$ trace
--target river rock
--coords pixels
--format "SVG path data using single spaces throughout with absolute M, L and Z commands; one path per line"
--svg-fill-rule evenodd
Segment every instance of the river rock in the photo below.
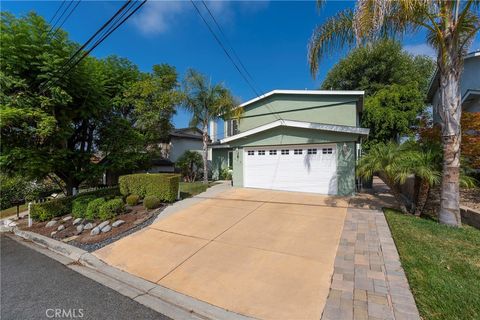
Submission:
M 118 220 L 112 223 L 112 227 L 118 227 L 125 223 L 126 222 L 122 220 Z
M 52 227 L 58 222 L 54 220 L 51 221 L 49 221 L 46 225 L 45 227 L 47 228 Z
M 99 229 L 104 229 L 102 228 L 106 226 L 109 225 L 109 220 L 107 220 L 103 222 L 98 225 Z
M 77 224 L 81 223 L 82 219 L 83 218 L 77 218 L 73 221 L 73 225 L 77 225 Z
M 101 232 L 105 233 L 110 231 L 111 230 L 111 226 L 109 225 L 104 226 L 101 230 Z
M 84 230 L 84 226 L 85 225 L 81 224 L 77 226 L 76 229 L 78 233 L 80 233 Z
M 50 236 L 53 237 L 57 232 L 58 231 L 55 231 L 51 232 Z
M 65 229 L 65 226 L 64 225 L 60 225 L 57 229 L 57 231 L 61 231 Z
M 84 227 L 85 230 L 89 230 L 94 228 L 96 225 L 97 224 L 91 223 L 87 223 Z
M 71 217 L 70 215 L 65 217 L 61 220 L 65 221 L 68 221 L 72 219 L 72 215 Z
M 93 228 L 90 233 L 91 236 L 94 236 L 99 234 L 100 233 L 100 229 L 97 225 L 97 227 Z

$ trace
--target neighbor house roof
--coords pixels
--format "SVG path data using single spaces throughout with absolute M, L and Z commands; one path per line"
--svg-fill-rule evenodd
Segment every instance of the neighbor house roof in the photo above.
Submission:
M 326 131 L 344 133 L 348 133 L 361 135 L 366 136 L 369 134 L 369 129 L 349 126 L 339 125 L 324 124 L 308 122 L 297 121 L 289 120 L 276 120 L 276 121 L 263 125 L 229 137 L 220 140 L 220 143 L 227 143 L 239 139 L 264 131 L 274 128 L 283 126 L 288 127 L 310 129 Z
M 356 96 L 363 97 L 365 91 L 359 91 L 337 90 L 274 90 L 247 101 L 239 105 L 239 107 L 244 107 L 248 105 L 274 95 L 278 95 L 282 94 L 289 95 L 326 95 L 349 96 Z
M 175 129 L 171 131 L 170 136 L 185 138 L 191 139 L 202 140 L 202 133 L 200 129 L 193 127 L 195 128 L 183 128 Z M 196 133 L 191 133 L 192 131 Z
M 427 94 L 427 100 L 431 102 L 435 93 L 437 90 L 439 83 L 439 75 L 438 68 L 437 68 L 430 82 Z M 472 58 L 479 57 L 480 59 L 480 50 L 478 51 L 472 52 L 466 55 L 465 54 L 464 60 L 470 59 Z

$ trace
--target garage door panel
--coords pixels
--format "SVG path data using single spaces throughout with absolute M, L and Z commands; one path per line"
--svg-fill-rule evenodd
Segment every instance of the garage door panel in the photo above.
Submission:
M 334 145 L 316 145 L 314 146 L 296 146 L 286 147 L 282 146 L 265 148 L 246 148 L 244 158 L 244 185 L 248 187 L 296 191 L 323 193 L 326 194 L 337 194 L 336 166 L 336 149 Z M 295 154 L 295 149 L 301 149 L 303 154 Z M 308 149 L 316 150 L 316 154 L 309 154 Z M 270 154 L 270 150 L 276 150 L 276 154 Z M 282 150 L 288 150 L 288 154 L 284 151 L 282 155 Z M 263 151 L 264 155 L 259 154 L 259 151 Z

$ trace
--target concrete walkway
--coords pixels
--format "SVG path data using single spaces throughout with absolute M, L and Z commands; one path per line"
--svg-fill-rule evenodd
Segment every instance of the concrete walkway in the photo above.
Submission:
M 335 260 L 335 264 L 330 293 L 322 316 L 322 320 L 377 319 L 420 319 L 418 311 L 405 274 L 401 265 L 398 253 L 383 212 L 379 210 L 361 209 L 354 207 L 359 201 L 352 201 L 347 212 L 340 242 Z
M 253 189 L 230 188 L 219 193 L 210 193 L 208 199 L 192 199 L 190 205 L 179 204 L 151 226 L 101 249 L 93 253 L 99 258 L 115 267 L 172 290 L 238 314 L 260 319 L 320 319 L 329 292 L 336 254 L 348 205 L 348 199 L 311 194 Z

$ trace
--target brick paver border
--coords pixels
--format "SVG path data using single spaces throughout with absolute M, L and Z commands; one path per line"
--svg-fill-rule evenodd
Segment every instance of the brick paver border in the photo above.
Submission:
M 384 215 L 382 211 L 348 208 L 342 233 L 336 256 L 330 292 L 322 316 L 322 320 L 375 319 L 420 319 L 418 311 L 405 274 L 401 265 L 398 253 Z

